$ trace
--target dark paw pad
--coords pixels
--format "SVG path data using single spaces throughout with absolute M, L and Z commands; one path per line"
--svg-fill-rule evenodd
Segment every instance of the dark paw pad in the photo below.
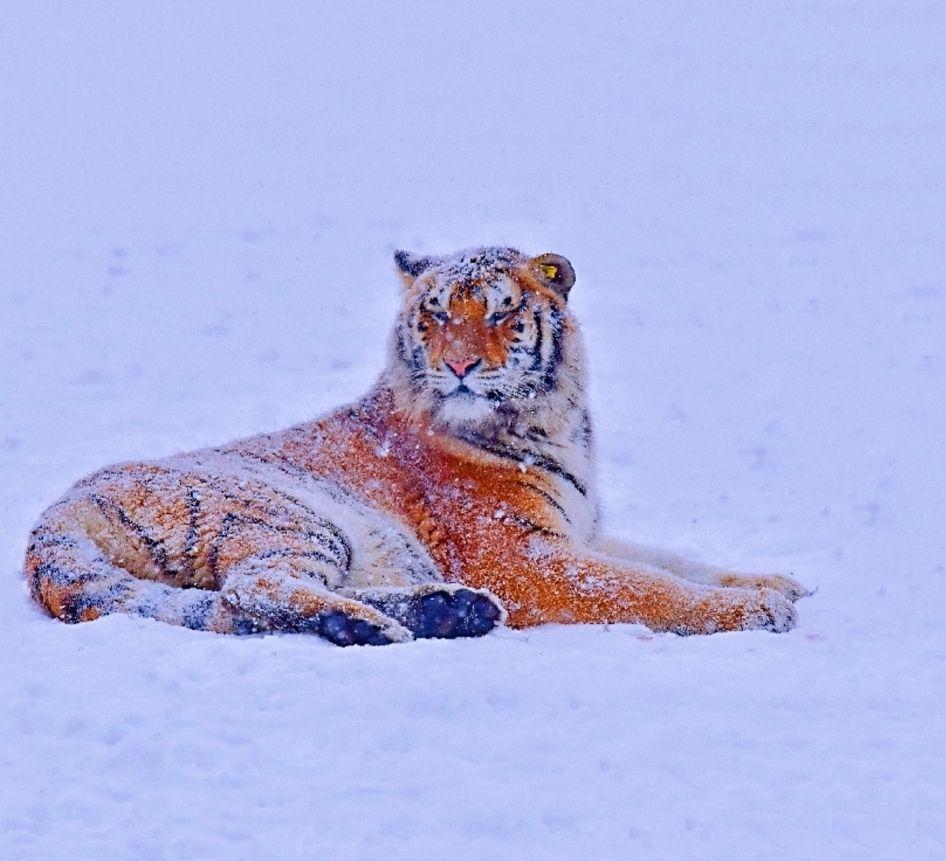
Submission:
M 391 642 L 379 626 L 366 621 L 350 617 L 341 612 L 337 611 L 321 615 L 317 620 L 317 633 L 324 638 L 339 646 L 360 645 L 384 645 Z
M 419 599 L 412 631 L 417 638 L 449 638 L 479 636 L 491 631 L 501 616 L 501 609 L 486 596 L 467 589 L 460 589 L 455 591 L 440 591 L 431 593 Z

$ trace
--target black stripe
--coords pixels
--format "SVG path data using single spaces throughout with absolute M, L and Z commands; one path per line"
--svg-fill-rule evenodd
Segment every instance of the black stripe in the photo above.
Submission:
M 540 467 L 564 479 L 573 485 L 578 492 L 583 496 L 587 495 L 587 488 L 578 478 L 568 471 L 552 458 L 529 451 L 521 452 L 510 447 L 501 445 L 470 432 L 464 432 L 459 434 L 460 439 L 491 454 L 517 462 Z
M 315 555 L 337 568 L 346 570 L 350 563 L 350 545 L 338 529 L 332 524 L 325 522 L 324 528 L 340 541 L 344 556 L 340 558 L 339 548 L 324 535 L 319 532 L 290 526 L 277 525 L 255 517 L 231 513 L 226 515 L 220 529 L 215 537 L 208 555 L 208 563 L 213 579 L 217 580 L 219 557 L 222 542 L 226 540 L 235 524 L 242 526 L 256 526 L 277 534 L 292 535 L 316 541 L 325 549 L 334 554 L 334 558 L 314 550 L 298 552 Z M 276 549 L 273 553 L 293 552 Z M 250 554 L 259 556 L 262 554 Z
M 208 555 L 208 565 L 213 581 L 219 585 L 218 578 L 218 570 L 220 545 L 228 536 L 232 525 L 240 519 L 234 513 L 228 513 L 224 518 L 212 542 Z
M 527 482 L 523 482 L 529 487 L 541 496 L 562 514 L 567 523 L 572 523 L 564 508 L 552 495 L 537 485 Z
M 529 370 L 537 371 L 542 367 L 542 347 L 544 339 L 544 335 L 542 325 L 542 315 L 537 308 L 533 313 L 534 323 L 536 330 L 536 340 L 533 348 L 534 352 L 532 364 Z
M 265 455 L 249 450 L 236 452 L 241 458 L 246 457 L 254 460 L 265 466 L 272 467 L 285 474 L 295 478 L 312 479 L 312 474 L 307 471 L 302 467 L 285 458 L 277 453 L 269 455 Z M 266 484 L 262 479 L 258 479 L 263 483 Z M 266 487 L 272 487 L 267 484 Z
M 197 544 L 198 524 L 200 512 L 200 495 L 196 488 L 192 487 L 188 491 L 187 499 L 188 509 L 188 527 L 183 554 L 185 572 L 189 579 L 194 579 L 195 573 L 195 555 Z
M 280 534 L 287 534 L 317 541 L 323 546 L 338 551 L 322 533 L 309 528 L 301 528 L 294 526 L 286 526 L 269 522 L 261 518 L 249 515 L 233 514 L 234 522 L 238 522 L 244 525 L 249 525 L 261 527 L 266 530 Z M 324 521 L 315 525 L 319 528 L 322 528 L 340 541 L 343 552 L 348 551 L 349 546 L 338 529 L 328 522 Z M 341 560 L 336 560 L 335 564 L 341 566 Z
M 55 547 L 66 547 L 75 548 L 79 545 L 77 539 L 73 536 L 48 531 L 46 527 L 37 527 L 33 534 L 33 540 L 28 548 L 28 552 L 33 553 L 37 553 L 44 549 Z
M 338 554 L 344 561 L 337 564 L 346 570 L 350 564 L 352 556 L 352 547 L 346 536 L 334 523 L 322 517 L 310 506 L 289 493 L 264 482 L 267 489 L 276 495 L 300 508 L 309 515 L 317 526 L 330 533 L 340 546 Z M 290 476 L 304 478 L 309 482 L 313 482 L 313 475 L 292 462 L 281 459 L 270 459 L 253 452 L 240 453 L 267 466 L 271 466 Z M 335 485 L 318 483 L 317 487 L 334 499 L 338 499 Z M 309 533 L 323 544 L 329 539 L 323 540 Z M 342 497 L 347 501 L 349 496 Z
M 564 334 L 561 311 L 553 306 L 550 312 L 551 316 L 552 342 L 552 352 L 543 375 L 543 384 L 546 390 L 551 390 L 555 388 L 557 380 L 557 372 L 563 358 L 563 338 Z
M 132 520 L 119 504 L 103 499 L 99 494 L 94 494 L 89 497 L 106 516 L 112 515 L 117 517 L 122 525 L 136 535 L 146 547 L 150 553 L 153 561 L 163 574 L 167 572 L 167 552 L 162 542 L 153 538 L 146 532 L 144 527 Z
M 303 532 L 309 537 L 313 537 L 322 544 L 337 554 L 341 559 L 335 563 L 340 567 L 347 568 L 351 561 L 352 549 L 349 541 L 342 531 L 331 521 L 321 516 L 310 506 L 289 493 L 266 484 L 267 489 L 291 504 L 299 507 L 310 517 L 314 526 L 327 532 L 337 544 L 337 548 L 327 537 L 307 531 Z M 275 512 L 275 516 L 279 516 L 280 512 Z
M 592 428 L 590 415 L 587 410 L 582 410 L 580 431 L 583 448 L 587 451 L 590 447 L 592 436 Z
M 587 496 L 587 487 L 575 476 L 550 457 L 540 455 L 534 456 L 533 464 L 539 466 L 571 483 L 582 496 Z
M 265 466 L 272 467 L 286 475 L 296 479 L 311 482 L 313 478 L 312 474 L 302 466 L 292 461 L 282 454 L 277 452 L 269 455 L 265 455 L 250 451 L 239 452 L 240 457 L 250 457 Z M 267 487 L 287 498 L 294 499 L 297 505 L 308 508 L 296 498 L 274 488 L 266 482 L 264 477 L 257 479 Z
M 316 550 L 302 550 L 287 548 L 283 549 L 272 549 L 254 555 L 253 558 L 260 560 L 265 560 L 275 558 L 299 558 L 314 559 L 329 565 L 334 568 L 338 568 L 338 561 L 321 552 Z
M 513 432 L 518 438 L 541 443 L 542 445 L 563 448 L 565 444 L 551 440 L 545 430 L 536 426 L 531 426 L 524 434 L 520 434 Z
M 505 518 L 512 521 L 525 530 L 527 534 L 533 534 L 538 533 L 548 537 L 559 538 L 566 538 L 562 534 L 546 527 L 541 526 L 530 519 L 522 515 L 506 512 Z
M 45 582 L 51 585 L 60 586 L 72 583 L 75 579 L 74 573 L 65 571 L 52 562 L 41 562 L 35 566 L 30 583 L 33 588 L 34 594 L 39 596 L 41 583 Z

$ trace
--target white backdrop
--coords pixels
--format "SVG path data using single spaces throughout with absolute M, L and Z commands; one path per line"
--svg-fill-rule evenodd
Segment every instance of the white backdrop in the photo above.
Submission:
M 813 858 L 939 858 L 945 855 L 946 549 L 944 542 L 946 139 L 943 3 L 251 3 L 71 4 L 6 2 L 0 13 L 0 735 L 0 855 L 6 858 L 459 858 Z M 301 421 L 363 392 L 379 370 L 398 291 L 389 254 L 396 247 L 433 251 L 495 242 L 568 255 L 579 274 L 572 300 L 587 332 L 606 520 L 618 534 L 749 569 L 792 571 L 819 592 L 799 605 L 800 626 L 785 637 L 752 633 L 680 640 L 632 626 L 501 631 L 483 640 L 341 651 L 304 637 L 228 639 L 115 617 L 72 629 L 47 620 L 27 599 L 19 570 L 30 524 L 75 478 L 111 460 L 157 456 Z

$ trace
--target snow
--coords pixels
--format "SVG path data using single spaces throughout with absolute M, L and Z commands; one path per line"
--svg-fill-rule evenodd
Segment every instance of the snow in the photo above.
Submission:
M 0 501 L 0 613 L 0 854 L 5 858 L 482 858 L 726 858 L 942 858 L 946 852 L 946 548 L 944 540 L 946 132 L 943 3 L 593 4 L 172 4 L 5 5 L 0 30 Z M 47 619 L 27 598 L 19 570 L 30 525 L 77 477 L 117 459 L 151 458 L 286 426 L 362 394 L 380 368 L 399 289 L 391 252 L 436 253 L 484 243 L 567 255 L 579 276 L 569 300 L 585 327 L 606 519 L 618 535 L 747 569 L 791 571 L 818 594 L 801 602 L 795 631 L 679 638 L 629 626 L 499 631 L 483 639 L 342 650 L 302 636 L 227 638 L 121 617 L 66 628 Z

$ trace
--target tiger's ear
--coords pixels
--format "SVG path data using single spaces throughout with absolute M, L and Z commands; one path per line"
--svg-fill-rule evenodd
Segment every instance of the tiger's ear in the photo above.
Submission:
M 435 257 L 415 255 L 410 252 L 402 250 L 396 250 L 394 253 L 394 260 L 400 274 L 404 280 L 406 285 L 410 285 L 418 277 L 431 266 L 435 263 Z
M 575 281 L 575 273 L 571 264 L 566 258 L 556 254 L 549 253 L 532 258 L 529 262 L 529 268 L 538 279 L 545 285 L 549 287 L 565 300 L 569 292 Z

